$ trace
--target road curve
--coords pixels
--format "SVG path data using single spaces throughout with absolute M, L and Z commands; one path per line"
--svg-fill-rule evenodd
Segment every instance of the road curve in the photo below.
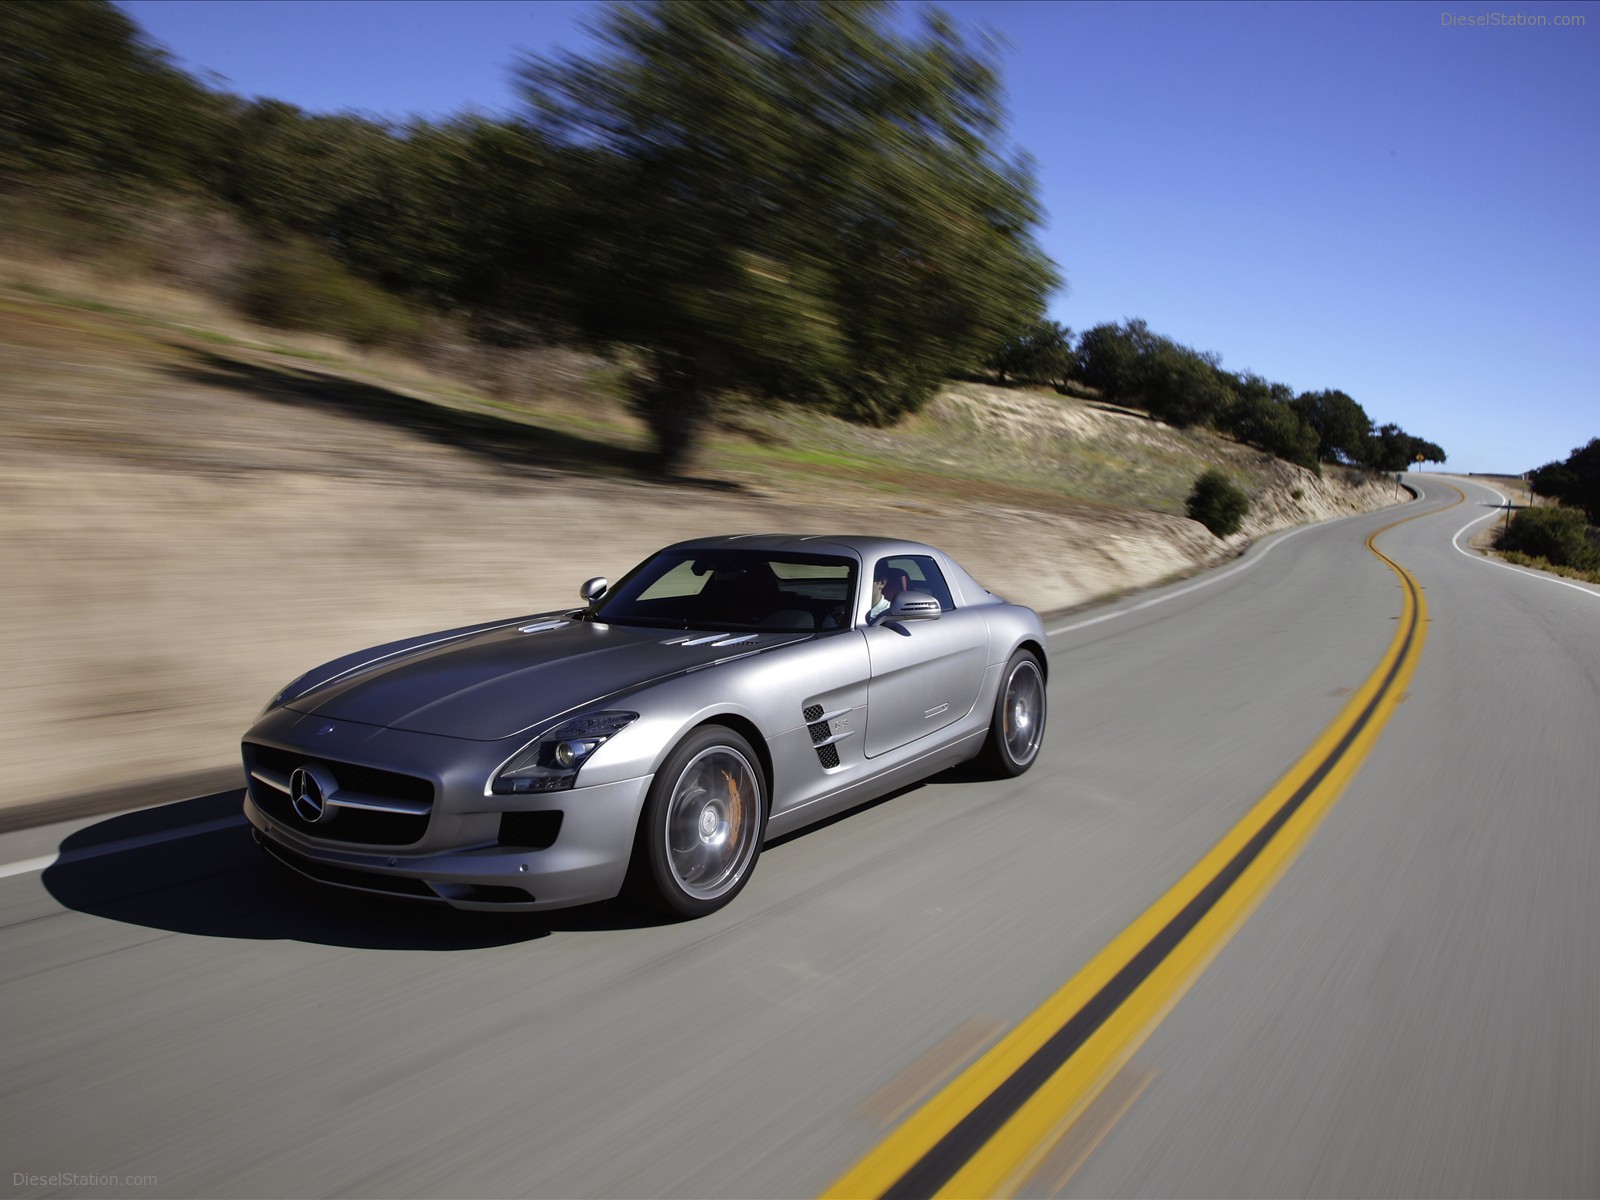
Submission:
M 1365 545 L 1372 531 L 1409 516 L 1373 543 L 1421 586 L 1430 623 L 1406 696 L 1299 854 L 1076 1123 L 1051 1131 L 1018 1186 L 1027 1195 L 1600 1195 L 1600 872 L 1600 591 L 1509 569 L 1465 551 L 1464 526 L 1494 517 L 1495 493 L 1479 484 L 1426 476 L 1418 503 L 1278 535 L 1227 568 L 1055 623 L 1049 739 L 1033 772 L 1003 785 L 955 772 L 770 848 L 738 903 L 703 922 L 661 926 L 615 905 L 533 920 L 402 909 L 293 887 L 247 843 L 230 796 L 0 837 L 0 956 L 0 1175 L 14 1195 L 305 1196 L 800 1196 L 821 1194 L 1100 953 L 1216 846 L 1325 731 L 1383 660 L 1403 612 L 1403 580 Z

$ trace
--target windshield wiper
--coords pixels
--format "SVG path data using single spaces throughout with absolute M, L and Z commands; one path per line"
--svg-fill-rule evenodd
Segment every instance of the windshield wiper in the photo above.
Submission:
M 668 618 L 637 616 L 622 616 L 612 617 L 595 613 L 591 619 L 609 624 L 671 629 L 683 629 L 698 628 L 679 618 Z

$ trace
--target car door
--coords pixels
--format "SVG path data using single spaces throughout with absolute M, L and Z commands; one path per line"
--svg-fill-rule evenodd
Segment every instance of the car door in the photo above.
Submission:
M 871 674 L 868 687 L 867 722 L 864 751 L 869 758 L 892 751 L 943 729 L 968 713 L 976 700 L 986 664 L 988 644 L 988 625 L 978 609 L 957 609 L 935 561 L 927 556 L 901 555 L 887 560 L 888 569 L 907 572 L 910 589 L 939 599 L 942 612 L 938 619 L 876 623 L 865 630 Z

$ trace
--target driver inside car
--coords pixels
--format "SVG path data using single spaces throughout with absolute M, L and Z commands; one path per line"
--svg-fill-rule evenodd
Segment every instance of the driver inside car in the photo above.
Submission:
M 909 579 L 905 571 L 890 567 L 885 561 L 880 563 L 874 573 L 874 602 L 868 613 L 868 624 L 873 625 L 878 623 L 888 611 L 895 596 L 909 589 Z

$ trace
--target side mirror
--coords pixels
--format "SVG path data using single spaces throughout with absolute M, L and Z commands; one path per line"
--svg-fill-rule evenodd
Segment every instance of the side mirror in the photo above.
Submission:
M 942 615 L 942 610 L 939 602 L 928 594 L 907 590 L 896 595 L 884 617 L 886 621 L 930 620 L 937 619 Z
M 609 586 L 608 580 L 603 577 L 594 577 L 583 583 L 579 590 L 580 597 L 587 603 L 592 603 L 603 595 L 607 590 Z

